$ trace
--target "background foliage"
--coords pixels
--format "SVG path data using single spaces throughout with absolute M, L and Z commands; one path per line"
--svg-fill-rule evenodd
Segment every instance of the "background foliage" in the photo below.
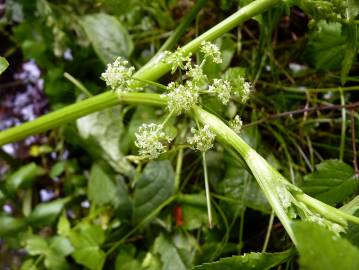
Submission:
M 358 227 L 351 224 L 347 233 L 341 238 L 316 225 L 299 222 L 293 226 L 299 237 L 296 251 L 280 223 L 275 217 L 259 186 L 238 155 L 218 144 L 207 155 L 215 224 L 212 230 L 208 225 L 201 161 L 199 153 L 184 149 L 181 167 L 175 149 L 159 160 L 148 162 L 136 158 L 137 149 L 134 145 L 134 132 L 142 123 L 154 121 L 158 114 L 157 109 L 145 106 L 134 107 L 121 105 L 92 114 L 44 134 L 30 137 L 23 141 L 3 146 L 0 152 L 0 205 L 0 266 L 4 269 L 163 269 L 167 270 L 198 269 L 358 269 Z M 334 1 L 292 0 L 284 1 L 215 41 L 221 49 L 224 60 L 221 65 L 206 64 L 204 69 L 209 78 L 222 76 L 233 82 L 238 75 L 245 75 L 257 88 L 246 106 L 233 99 L 226 108 L 210 96 L 204 101 L 206 109 L 224 120 L 240 113 L 245 124 L 241 137 L 293 183 L 315 198 L 353 214 L 358 214 L 358 171 L 356 157 L 359 130 L 357 109 L 358 105 L 357 25 L 358 1 Z M 0 55 L 0 129 L 5 129 L 106 90 L 99 77 L 108 63 L 118 56 L 126 57 L 138 70 L 153 56 L 193 6 L 193 1 L 171 0 L 141 1 L 137 0 L 49 1 L 7 0 L 0 10 Z M 221 0 L 207 1 L 177 45 L 184 44 L 252 1 Z M 173 79 L 173 74 L 160 79 L 165 83 Z M 174 131 L 181 135 L 181 128 Z

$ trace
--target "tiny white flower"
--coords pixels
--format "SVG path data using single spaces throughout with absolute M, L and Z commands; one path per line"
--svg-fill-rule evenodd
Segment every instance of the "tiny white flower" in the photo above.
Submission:
M 218 64 L 221 63 L 222 63 L 221 53 L 218 47 L 214 44 L 206 41 L 203 41 L 202 40 L 200 49 L 203 54 L 207 57 L 211 58 L 213 62 Z
M 187 70 L 186 74 L 192 81 L 196 83 L 200 83 L 204 81 L 206 81 L 207 77 L 203 72 L 202 68 L 198 65 L 196 65 L 192 66 L 190 62 L 188 62 L 185 67 L 186 71 Z
M 243 123 L 239 115 L 236 115 L 233 119 L 229 121 L 229 125 L 232 129 L 234 131 L 238 134 L 241 132 L 243 125 Z
M 128 61 L 120 57 L 119 57 L 112 63 L 108 64 L 106 70 L 101 75 L 101 79 L 103 79 L 106 83 L 106 85 L 116 92 L 121 93 L 131 90 L 130 85 L 133 81 L 132 77 L 134 72 L 134 67 L 129 67 L 129 65 Z
M 172 82 L 167 87 L 169 91 L 167 94 L 162 94 L 161 97 L 167 97 L 167 107 L 170 112 L 172 111 L 178 115 L 184 112 L 188 111 L 198 102 L 199 98 L 198 88 L 191 81 L 187 81 L 185 85 L 178 85 Z
M 135 134 L 136 139 L 135 144 L 139 149 L 139 154 L 143 156 L 149 156 L 150 159 L 154 159 L 167 150 L 165 143 L 170 143 L 171 139 L 163 130 L 163 125 L 156 124 L 152 123 L 148 124 L 145 123 L 140 126 Z
M 209 86 L 208 92 L 213 94 L 217 95 L 218 99 L 225 105 L 229 102 L 230 96 L 231 96 L 232 88 L 229 82 L 229 81 L 221 79 L 214 79 L 213 84 Z
M 191 59 L 191 53 L 187 53 L 187 55 L 182 48 L 178 48 L 175 52 L 165 51 L 164 53 L 164 57 L 162 61 L 164 62 L 172 65 L 171 69 L 171 73 L 173 73 L 178 69 L 183 69 L 185 68 L 184 64 L 185 62 L 189 62 Z
M 234 85 L 235 90 L 240 97 L 243 104 L 247 102 L 253 89 L 253 87 L 251 83 L 246 81 L 243 77 L 240 77 L 235 80 Z
M 193 136 L 187 138 L 187 141 L 191 146 L 194 149 L 204 152 L 208 151 L 209 149 L 213 147 L 213 143 L 215 138 L 215 134 L 211 131 L 208 125 L 205 125 L 202 129 L 198 130 L 194 128 L 191 129 L 191 134 L 192 132 Z

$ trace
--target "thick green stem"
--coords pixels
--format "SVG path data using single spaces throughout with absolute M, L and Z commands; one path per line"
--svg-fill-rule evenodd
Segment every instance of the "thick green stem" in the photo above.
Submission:
M 175 47 L 181 37 L 185 32 L 185 30 L 189 27 L 193 20 L 201 9 L 207 2 L 207 0 L 198 0 L 195 4 L 192 9 L 185 17 L 180 24 L 166 41 L 152 58 L 142 69 L 146 69 L 154 66 L 160 57 L 161 58 L 162 54 L 165 50 L 169 50 Z
M 157 95 L 153 94 L 137 93 L 127 93 L 120 95 L 111 92 L 107 92 L 97 96 L 94 98 L 89 98 L 61 109 L 38 118 L 36 120 L 28 122 L 16 127 L 0 132 L 0 146 L 19 140 L 31 135 L 40 133 L 59 126 L 64 123 L 74 120 L 81 117 L 100 110 L 123 103 L 130 104 L 144 104 L 162 106 L 167 103 Z
M 284 208 L 278 198 L 275 184 L 278 180 L 278 177 L 282 177 L 279 173 L 272 168 L 265 160 L 229 127 L 217 117 L 197 106 L 193 110 L 196 119 L 209 126 L 216 134 L 218 139 L 233 147 L 243 158 L 254 176 L 266 197 L 281 222 L 294 243 L 296 245 L 296 239 L 290 223 L 291 222 L 286 213 Z
M 199 48 L 202 41 L 210 41 L 214 40 L 222 35 L 227 32 L 231 30 L 240 24 L 258 14 L 260 14 L 277 4 L 281 0 L 257 0 L 245 6 L 235 13 L 198 37 L 187 44 L 182 48 L 185 54 L 195 52 Z M 169 71 L 171 67 L 170 65 L 165 63 L 160 62 L 153 66 L 145 66 L 139 70 L 136 74 L 139 78 L 150 80 L 155 80 L 159 78 Z

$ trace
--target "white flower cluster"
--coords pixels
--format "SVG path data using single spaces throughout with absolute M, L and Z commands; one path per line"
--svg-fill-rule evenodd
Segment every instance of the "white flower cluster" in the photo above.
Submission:
M 194 128 L 191 129 L 191 134 L 192 132 L 193 136 L 187 138 L 187 141 L 191 146 L 194 149 L 204 152 L 208 151 L 209 149 L 213 147 L 213 143 L 215 138 L 215 134 L 211 131 L 208 125 L 205 125 L 202 129 L 198 130 Z
M 202 41 L 200 50 L 205 56 L 205 58 L 211 58 L 213 62 L 218 64 L 223 62 L 222 61 L 221 53 L 218 47 L 214 44 L 210 42 L 204 41 Z
M 210 93 L 217 95 L 218 99 L 225 105 L 228 103 L 231 95 L 232 89 L 230 82 L 222 79 L 214 79 L 213 84 L 209 86 L 208 91 Z
M 233 118 L 235 119 L 230 120 L 228 124 L 229 124 L 229 125 L 232 129 L 232 130 L 238 134 L 242 131 L 243 123 L 239 115 L 237 115 Z
M 184 63 L 189 62 L 191 59 L 191 53 L 187 53 L 187 55 L 182 48 L 178 48 L 177 50 L 173 52 L 167 51 L 164 52 L 164 55 L 163 62 L 170 64 L 171 64 L 171 73 L 173 73 L 178 69 L 184 69 L 185 67 Z
M 186 81 L 185 85 L 178 85 L 172 82 L 167 87 L 169 91 L 167 94 L 162 94 L 161 97 L 167 97 L 168 101 L 167 102 L 167 107 L 170 112 L 174 112 L 178 115 L 189 110 L 197 103 L 199 99 L 199 95 L 197 87 L 190 81 Z
M 243 77 L 241 77 L 237 80 L 236 85 L 236 90 L 237 90 L 243 104 L 247 102 L 252 91 L 252 87 L 253 88 L 251 83 L 246 81 L 245 80 Z
M 132 77 L 135 69 L 134 67 L 130 67 L 127 65 L 129 65 L 128 61 L 120 57 L 118 57 L 112 64 L 108 64 L 106 71 L 101 74 L 101 78 L 105 81 L 107 86 L 118 93 L 121 93 L 126 92 L 130 90 L 130 85 L 133 81 Z
M 192 65 L 189 61 L 184 68 L 187 70 L 186 74 L 188 78 L 192 80 L 192 82 L 196 83 L 196 84 L 204 82 L 207 80 L 207 76 L 204 74 L 202 69 L 201 66 L 197 65 L 192 66 Z
M 139 149 L 139 154 L 143 156 L 147 156 L 151 159 L 157 158 L 161 153 L 165 152 L 167 148 L 165 143 L 170 143 L 171 139 L 163 130 L 163 125 L 155 124 L 154 123 L 146 124 L 145 123 L 140 126 L 135 134 L 136 139 L 135 144 Z

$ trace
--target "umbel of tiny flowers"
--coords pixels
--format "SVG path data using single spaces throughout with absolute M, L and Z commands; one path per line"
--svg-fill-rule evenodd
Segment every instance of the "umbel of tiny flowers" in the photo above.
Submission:
M 204 54 L 205 58 L 211 58 L 213 62 L 218 64 L 223 62 L 222 61 L 221 53 L 218 47 L 214 44 L 207 41 L 202 41 L 200 45 L 200 51 Z
M 242 131 L 243 123 L 239 115 L 236 115 L 233 119 L 228 122 L 229 125 L 232 129 L 234 131 L 238 134 Z
M 139 154 L 142 156 L 147 156 L 151 159 L 156 159 L 160 154 L 164 153 L 167 149 L 166 143 L 171 143 L 171 137 L 167 136 L 163 129 L 163 124 L 156 124 L 152 123 L 148 124 L 145 123 L 140 126 L 135 134 L 136 139 L 135 144 L 139 149 Z
M 163 62 L 164 62 L 171 65 L 171 71 L 172 75 L 177 69 L 184 69 L 185 67 L 184 63 L 187 62 L 191 61 L 191 53 L 185 53 L 182 48 L 179 47 L 175 52 L 165 51 L 164 54 Z
M 197 65 L 192 66 L 191 62 L 187 62 L 186 66 L 185 64 L 185 69 L 187 70 L 186 74 L 188 78 L 192 80 L 192 82 L 196 84 L 200 84 L 206 81 L 207 79 L 207 75 L 204 74 L 201 66 Z
M 209 86 L 208 91 L 209 93 L 214 94 L 216 95 L 221 102 L 225 105 L 228 103 L 231 95 L 232 89 L 230 82 L 222 79 L 214 79 L 213 84 Z
M 199 93 L 197 87 L 190 81 L 186 81 L 185 85 L 179 85 L 173 82 L 170 83 L 167 88 L 168 88 L 169 92 L 160 96 L 163 97 L 167 97 L 167 107 L 170 112 L 173 112 L 178 115 L 183 112 L 187 112 L 198 102 L 199 98 Z
M 207 151 L 213 147 L 213 143 L 215 138 L 215 134 L 211 131 L 208 125 L 205 125 L 202 129 L 198 129 L 192 128 L 191 130 L 191 134 L 192 132 L 193 136 L 187 138 L 187 142 L 190 144 L 193 149 L 198 150 L 202 152 L 206 152 Z
M 132 78 L 135 68 L 129 66 L 129 62 L 121 57 L 117 57 L 117 59 L 112 63 L 108 64 L 106 70 L 101 74 L 101 78 L 105 81 L 107 86 L 118 93 L 123 93 L 128 91 L 132 89 L 131 88 L 130 86 L 133 82 L 133 78 Z
M 251 83 L 246 81 L 243 77 L 239 77 L 235 82 L 234 85 L 235 91 L 239 96 L 241 100 L 241 104 L 242 102 L 243 104 L 247 102 L 253 89 L 253 87 Z

